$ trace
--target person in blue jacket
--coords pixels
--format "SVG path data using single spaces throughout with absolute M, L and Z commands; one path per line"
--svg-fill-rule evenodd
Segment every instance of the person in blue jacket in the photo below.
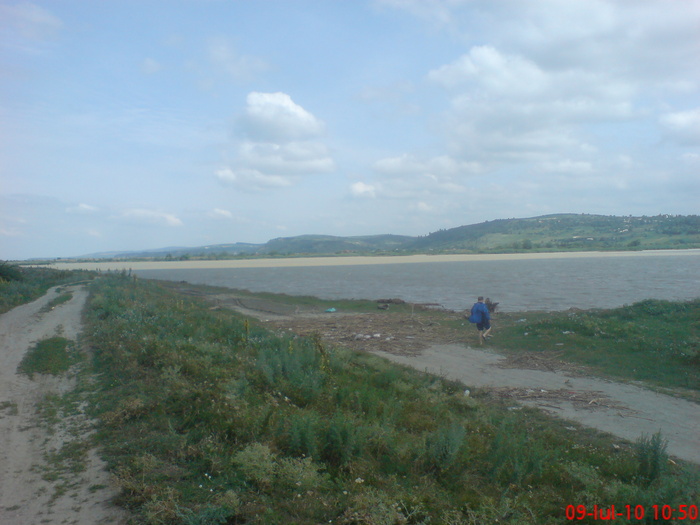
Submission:
M 490 337 L 491 328 L 489 310 L 487 306 L 484 302 L 483 296 L 479 296 L 477 301 L 472 307 L 469 321 L 476 324 L 477 329 L 479 333 L 480 344 L 483 344 L 484 340 Z

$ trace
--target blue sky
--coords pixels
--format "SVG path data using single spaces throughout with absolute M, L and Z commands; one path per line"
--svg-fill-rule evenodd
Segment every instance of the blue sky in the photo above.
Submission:
M 358 235 L 389 233 L 412 235 L 488 220 L 565 212 L 619 215 L 698 214 L 700 207 L 700 1 L 596 0 L 321 0 L 237 1 L 215 0 L 59 0 L 27 2 L 0 0 L 0 259 L 74 256 L 96 252 L 240 242 L 263 242 L 276 237 L 305 234 Z

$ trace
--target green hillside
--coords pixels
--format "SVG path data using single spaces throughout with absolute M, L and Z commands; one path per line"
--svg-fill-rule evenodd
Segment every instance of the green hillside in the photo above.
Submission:
M 560 214 L 523 219 L 510 219 L 491 221 L 434 232 L 405 245 L 404 249 L 419 252 L 429 251 L 438 252 L 498 252 L 541 251 L 659 249 L 700 248 L 700 216 L 681 216 L 663 215 L 651 217 L 627 217 L 575 214 Z
M 82 258 L 143 259 L 225 259 L 229 258 L 313 255 L 370 255 L 432 253 L 508 253 L 530 251 L 590 251 L 700 248 L 700 215 L 661 215 L 650 217 L 629 217 L 579 214 L 557 214 L 530 218 L 495 220 L 438 231 L 417 237 L 387 234 L 383 235 L 357 236 L 305 235 L 272 239 L 264 244 L 237 243 L 212 245 L 189 248 L 176 247 L 137 252 L 93 254 Z
M 257 252 L 261 254 L 332 254 L 362 252 L 390 251 L 401 250 L 408 243 L 415 241 L 414 237 L 395 235 L 386 235 L 343 237 L 320 235 L 304 235 L 293 237 L 273 239 L 264 245 Z
M 384 235 L 357 237 L 341 237 L 317 235 L 305 235 L 271 240 L 257 250 L 258 254 L 292 255 L 297 254 L 392 253 L 495 253 L 530 251 L 578 251 L 700 248 L 700 216 L 684 216 L 662 215 L 651 217 L 626 217 L 580 214 L 558 214 L 531 218 L 495 220 L 438 231 L 422 237 L 412 237 L 393 235 Z

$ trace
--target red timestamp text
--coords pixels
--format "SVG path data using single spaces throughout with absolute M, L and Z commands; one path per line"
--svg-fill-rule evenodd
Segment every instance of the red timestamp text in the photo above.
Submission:
M 614 520 L 618 518 L 624 518 L 628 520 L 636 520 L 640 521 L 649 518 L 656 520 L 675 520 L 680 521 L 684 520 L 695 521 L 700 516 L 698 505 L 653 505 L 649 507 L 641 505 L 625 505 L 621 507 L 616 507 L 615 505 L 605 506 L 601 506 L 595 505 L 591 508 L 584 505 L 566 505 L 565 512 L 566 519 L 571 521 L 592 518 L 595 520 Z

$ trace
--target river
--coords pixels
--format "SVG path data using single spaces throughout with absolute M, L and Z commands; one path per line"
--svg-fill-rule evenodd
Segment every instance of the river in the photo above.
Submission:
M 700 297 L 700 250 L 620 253 L 553 254 L 523 256 L 463 256 L 414 259 L 410 261 L 388 258 L 362 260 L 351 258 L 321 260 L 308 258 L 310 266 L 293 259 L 293 265 L 257 263 L 251 265 L 257 267 L 219 267 L 227 265 L 193 262 L 183 265 L 155 264 L 159 268 L 124 262 L 136 275 L 146 278 L 171 280 L 249 290 L 312 296 L 327 299 L 370 299 L 397 298 L 416 303 L 436 303 L 451 310 L 462 310 L 470 306 L 479 294 L 498 302 L 501 311 L 554 310 L 601 308 L 612 308 L 646 299 L 688 300 Z

